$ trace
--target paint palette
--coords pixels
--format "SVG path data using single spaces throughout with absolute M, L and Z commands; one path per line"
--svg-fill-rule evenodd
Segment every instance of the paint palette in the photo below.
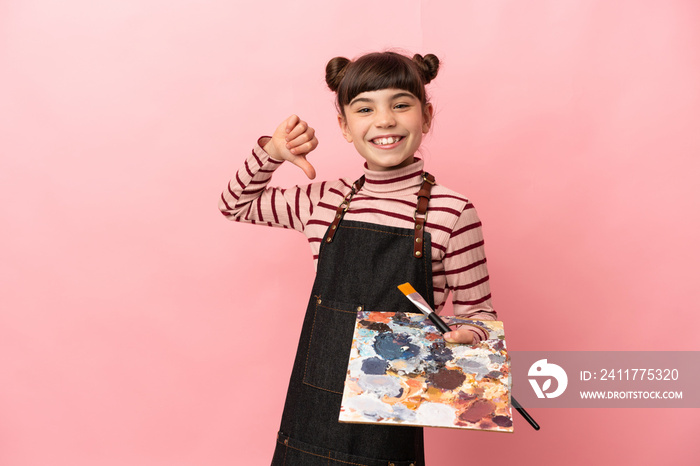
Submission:
M 489 338 L 474 346 L 445 343 L 441 333 L 421 314 L 362 311 L 358 313 L 339 418 L 339 422 L 441 427 L 513 432 L 510 398 L 510 361 L 507 355 L 502 321 L 478 321 L 456 317 L 443 318 L 448 325 L 461 323 L 480 327 L 488 332 Z

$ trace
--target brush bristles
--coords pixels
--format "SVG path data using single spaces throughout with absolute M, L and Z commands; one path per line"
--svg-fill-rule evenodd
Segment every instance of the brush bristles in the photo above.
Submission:
M 408 296 L 409 294 L 416 293 L 416 291 L 412 286 L 410 283 L 407 282 L 403 284 L 398 286 L 399 290 L 405 295 Z

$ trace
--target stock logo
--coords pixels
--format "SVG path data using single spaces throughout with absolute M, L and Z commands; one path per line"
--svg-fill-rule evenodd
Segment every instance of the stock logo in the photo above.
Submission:
M 547 362 L 547 359 L 541 359 L 532 364 L 528 372 L 529 381 L 538 398 L 555 398 L 561 395 L 566 389 L 568 382 L 568 378 L 566 372 L 558 365 Z M 552 378 L 556 379 L 557 383 L 556 390 L 548 392 L 551 387 Z M 546 378 L 541 387 L 536 378 Z

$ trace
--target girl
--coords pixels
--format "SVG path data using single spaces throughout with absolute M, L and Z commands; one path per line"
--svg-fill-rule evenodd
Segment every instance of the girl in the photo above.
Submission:
M 415 155 L 432 122 L 433 108 L 426 98 L 425 87 L 437 74 L 439 61 L 435 55 L 407 57 L 393 52 L 367 54 L 353 61 L 338 56 L 326 66 L 326 83 L 337 95 L 338 122 L 343 136 L 365 160 L 363 175 L 356 180 L 348 178 L 285 189 L 267 187 L 274 171 L 286 160 L 300 167 L 311 180 L 316 172 L 305 156 L 319 144 L 312 128 L 294 114 L 281 123 L 270 138 L 263 136 L 222 194 L 219 208 L 231 220 L 295 229 L 305 234 L 312 248 L 317 274 L 307 309 L 272 464 L 305 465 L 424 465 L 422 428 L 338 423 L 338 415 L 357 310 L 417 312 L 396 286 L 407 281 L 439 312 L 451 290 L 455 314 L 481 320 L 497 318 L 492 308 L 480 222 L 472 204 L 465 197 L 437 184 Z M 487 337 L 466 326 L 445 334 L 446 341 L 470 344 Z

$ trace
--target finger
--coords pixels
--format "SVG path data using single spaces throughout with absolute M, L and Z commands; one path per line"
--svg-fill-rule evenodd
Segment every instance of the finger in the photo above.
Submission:
M 300 155 L 291 160 L 291 162 L 301 168 L 309 179 L 314 179 L 316 175 L 314 167 L 307 161 L 305 155 Z
M 468 344 L 472 344 L 474 340 L 474 335 L 472 331 L 463 327 L 444 334 L 445 341 L 452 343 Z
M 286 141 L 290 141 L 298 137 L 306 132 L 308 128 L 308 124 L 305 121 L 299 120 L 293 128 L 289 132 L 286 138 Z
M 290 152 L 295 155 L 305 155 L 307 154 L 316 148 L 318 144 L 318 140 L 315 138 L 312 140 L 290 149 Z
M 288 140 L 286 146 L 290 149 L 313 140 L 315 137 L 315 132 L 312 128 L 308 128 L 307 131 L 296 137 Z
M 298 116 L 293 114 L 286 120 L 285 132 L 288 133 L 295 127 L 300 120 Z

